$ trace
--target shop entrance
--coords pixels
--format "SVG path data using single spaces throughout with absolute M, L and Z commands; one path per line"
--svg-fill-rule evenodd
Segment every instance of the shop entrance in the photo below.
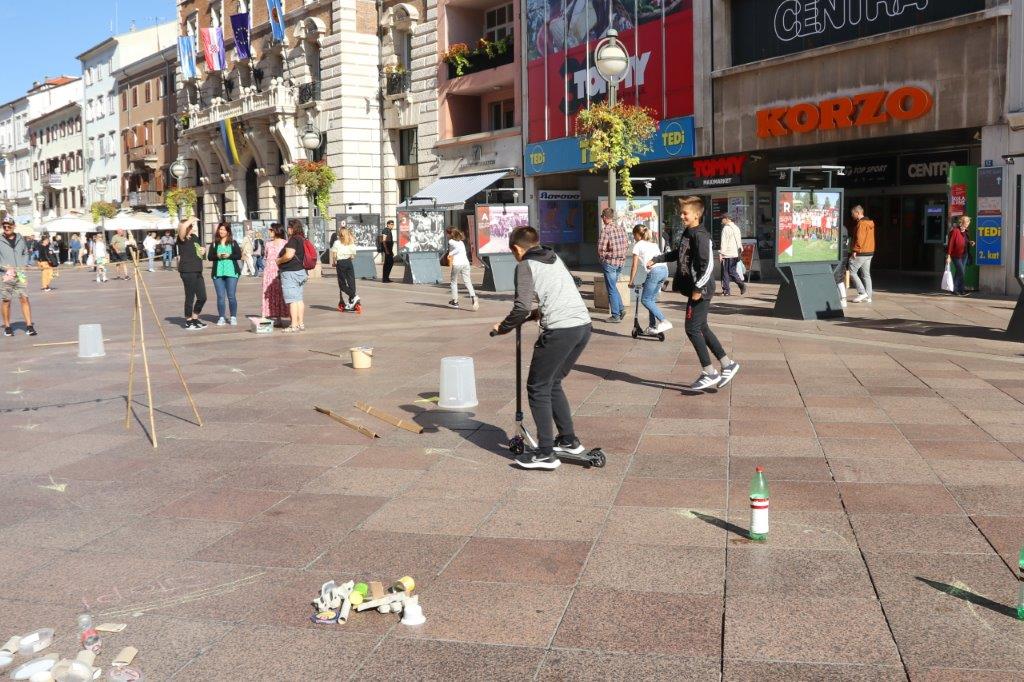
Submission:
M 946 190 L 940 187 L 924 187 L 917 191 L 886 195 L 885 190 L 848 190 L 845 209 L 847 228 L 852 227 L 848 213 L 855 204 L 863 206 L 866 216 L 874 221 L 876 226 L 876 247 L 872 265 L 873 270 L 895 272 L 910 276 L 939 274 L 944 266 L 944 242 L 948 227 Z

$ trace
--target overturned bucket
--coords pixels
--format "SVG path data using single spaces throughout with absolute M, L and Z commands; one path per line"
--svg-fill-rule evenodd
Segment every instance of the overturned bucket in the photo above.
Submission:
M 88 358 L 105 357 L 105 352 L 101 326 L 98 324 L 84 324 L 79 326 L 79 358 Z
M 443 409 L 454 410 L 468 410 L 478 405 L 475 381 L 475 371 L 474 360 L 470 357 L 457 356 L 442 358 L 441 364 L 438 406 Z
M 354 347 L 350 349 L 352 365 L 354 369 L 367 369 L 371 367 L 372 361 L 373 347 Z

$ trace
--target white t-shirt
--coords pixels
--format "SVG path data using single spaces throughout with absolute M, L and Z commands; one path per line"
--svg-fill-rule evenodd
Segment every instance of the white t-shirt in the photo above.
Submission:
M 339 238 L 334 243 L 331 248 L 331 249 L 336 261 L 349 259 L 353 259 L 356 255 L 357 250 L 355 244 L 343 244 Z
M 151 251 L 155 251 L 158 244 L 158 242 L 153 236 L 148 236 L 144 239 L 143 246 L 147 252 Z
M 652 241 L 641 240 L 636 242 L 633 248 L 632 253 L 640 258 L 640 263 L 646 273 L 654 268 L 648 269 L 646 263 L 662 252 L 658 245 Z M 663 263 L 659 263 L 654 266 L 656 268 L 660 267 L 667 268 L 667 264 Z
M 102 241 L 94 241 L 93 244 L 93 254 L 94 258 L 106 258 L 108 254 L 106 242 Z
M 449 249 L 448 249 L 451 267 L 468 266 L 469 262 L 464 242 L 451 239 L 448 242 Z

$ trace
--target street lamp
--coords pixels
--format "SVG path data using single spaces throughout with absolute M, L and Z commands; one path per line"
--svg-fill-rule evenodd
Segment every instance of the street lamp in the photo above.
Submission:
M 300 141 L 303 148 L 307 150 L 310 160 L 313 158 L 313 152 L 321 146 L 322 142 L 322 133 L 311 119 L 307 124 L 300 136 Z M 314 213 L 314 194 L 308 193 L 308 203 L 309 229 L 312 230 Z
M 178 156 L 174 162 L 170 165 L 169 170 L 171 174 L 175 179 L 179 187 L 182 180 L 188 173 L 188 169 L 187 165 L 182 157 Z M 178 220 L 181 221 L 184 216 L 184 207 L 179 204 L 178 209 Z
M 101 202 L 104 200 L 108 188 L 106 178 L 103 178 L 97 186 L 96 191 Z M 105 224 L 106 216 L 101 214 L 101 231 L 103 231 L 105 239 Z
M 616 107 L 618 84 L 625 76 L 629 69 L 629 55 L 624 45 L 618 38 L 618 32 L 613 28 L 609 28 L 605 36 L 595 47 L 594 60 L 595 66 L 601 76 L 608 83 L 608 107 Z M 608 168 L 608 184 L 609 206 L 612 211 L 616 211 L 616 170 L 613 166 Z

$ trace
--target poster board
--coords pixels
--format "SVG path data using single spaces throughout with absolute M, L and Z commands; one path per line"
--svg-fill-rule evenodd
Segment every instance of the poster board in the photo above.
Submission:
M 797 188 L 777 188 L 776 193 L 776 229 L 775 250 L 777 266 L 787 266 L 806 263 L 838 263 L 840 254 L 840 220 L 843 203 L 843 190 L 839 188 L 813 190 Z
M 583 237 L 583 218 L 580 191 L 539 190 L 538 195 L 538 205 L 539 211 L 538 228 L 542 244 L 579 244 Z
M 443 212 L 405 211 L 398 211 L 397 216 L 399 231 L 399 251 L 415 253 L 420 252 L 443 252 L 447 250 L 445 239 L 445 216 Z
M 529 213 L 528 206 L 524 204 L 477 204 L 475 211 L 476 252 L 481 256 L 498 253 L 509 253 L 508 239 L 513 230 L 521 226 L 529 226 Z
M 761 274 L 760 259 L 757 247 L 757 239 L 742 239 L 742 249 L 740 259 L 748 273 L 756 272 Z
M 335 226 L 337 230 L 344 226 L 352 232 L 357 250 L 376 250 L 377 238 L 380 232 L 380 216 L 376 214 L 364 213 L 355 214 L 335 214 Z
M 631 201 L 617 196 L 616 205 L 616 223 L 626 231 L 628 242 L 633 243 L 632 232 L 636 224 L 643 224 L 651 231 L 652 239 L 656 244 L 660 241 L 662 210 L 660 197 L 634 197 Z M 599 234 L 601 223 L 600 214 L 608 205 L 608 197 L 599 197 L 598 204 L 598 222 L 597 226 Z
M 1002 266 L 1003 247 L 1002 240 L 1004 221 L 1002 207 L 1004 172 L 1004 167 L 1000 166 L 978 168 L 977 193 L 977 219 L 976 264 Z

